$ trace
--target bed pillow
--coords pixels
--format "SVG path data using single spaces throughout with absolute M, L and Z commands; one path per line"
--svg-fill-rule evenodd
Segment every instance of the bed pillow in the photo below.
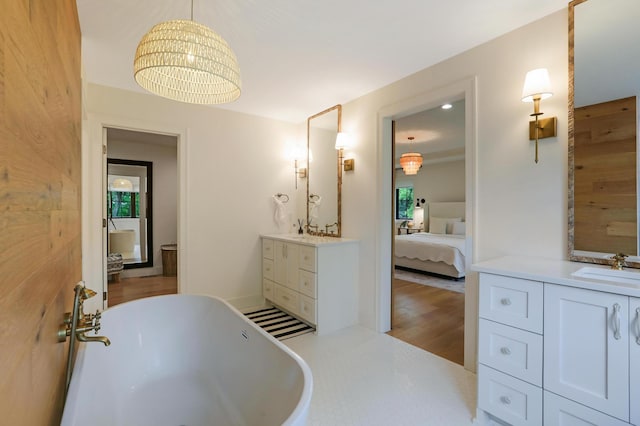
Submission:
M 466 222 L 454 222 L 452 225 L 452 231 L 451 233 L 455 235 L 465 235 L 466 233 Z
M 453 223 L 457 222 L 461 222 L 462 218 L 450 218 L 430 217 L 429 222 L 429 233 L 436 234 L 446 234 L 452 232 Z

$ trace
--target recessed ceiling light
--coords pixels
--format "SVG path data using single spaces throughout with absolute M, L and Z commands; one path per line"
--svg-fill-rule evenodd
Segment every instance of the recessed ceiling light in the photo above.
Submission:
M 452 104 L 446 103 L 441 106 L 442 109 L 447 110 L 452 108 Z

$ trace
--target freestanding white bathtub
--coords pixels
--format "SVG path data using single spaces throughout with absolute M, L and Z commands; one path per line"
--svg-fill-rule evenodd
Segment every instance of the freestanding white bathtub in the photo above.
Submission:
M 61 425 L 122 425 L 187 426 L 210 425 L 222 426 L 231 425 L 305 425 L 312 391 L 312 376 L 309 368 L 301 358 L 262 330 L 221 299 L 204 296 L 170 295 L 137 300 L 108 309 L 102 315 L 100 335 L 108 336 L 112 344 L 108 347 L 96 342 L 80 344 Z

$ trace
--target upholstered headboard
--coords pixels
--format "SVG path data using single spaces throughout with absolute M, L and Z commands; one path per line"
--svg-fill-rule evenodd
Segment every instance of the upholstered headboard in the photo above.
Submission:
M 450 218 L 462 218 L 462 221 L 465 221 L 465 202 L 431 202 L 425 205 L 424 220 L 424 229 L 429 231 L 429 217 Z

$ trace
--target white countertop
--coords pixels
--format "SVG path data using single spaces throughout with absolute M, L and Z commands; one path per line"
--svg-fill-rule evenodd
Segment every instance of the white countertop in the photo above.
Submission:
M 318 236 L 314 236 L 306 234 L 270 234 L 266 235 L 262 234 L 259 237 L 264 238 L 273 239 L 277 240 L 316 247 L 352 243 L 357 243 L 359 240 L 344 238 L 332 237 Z
M 640 285 L 578 277 L 570 275 L 583 267 L 589 267 L 606 269 L 610 268 L 609 266 L 540 258 L 521 256 L 506 256 L 474 264 L 470 267 L 473 271 L 502 275 L 531 280 L 570 286 L 636 297 L 640 297 Z M 630 271 L 636 271 L 640 275 L 640 270 L 634 269 L 624 269 Z

